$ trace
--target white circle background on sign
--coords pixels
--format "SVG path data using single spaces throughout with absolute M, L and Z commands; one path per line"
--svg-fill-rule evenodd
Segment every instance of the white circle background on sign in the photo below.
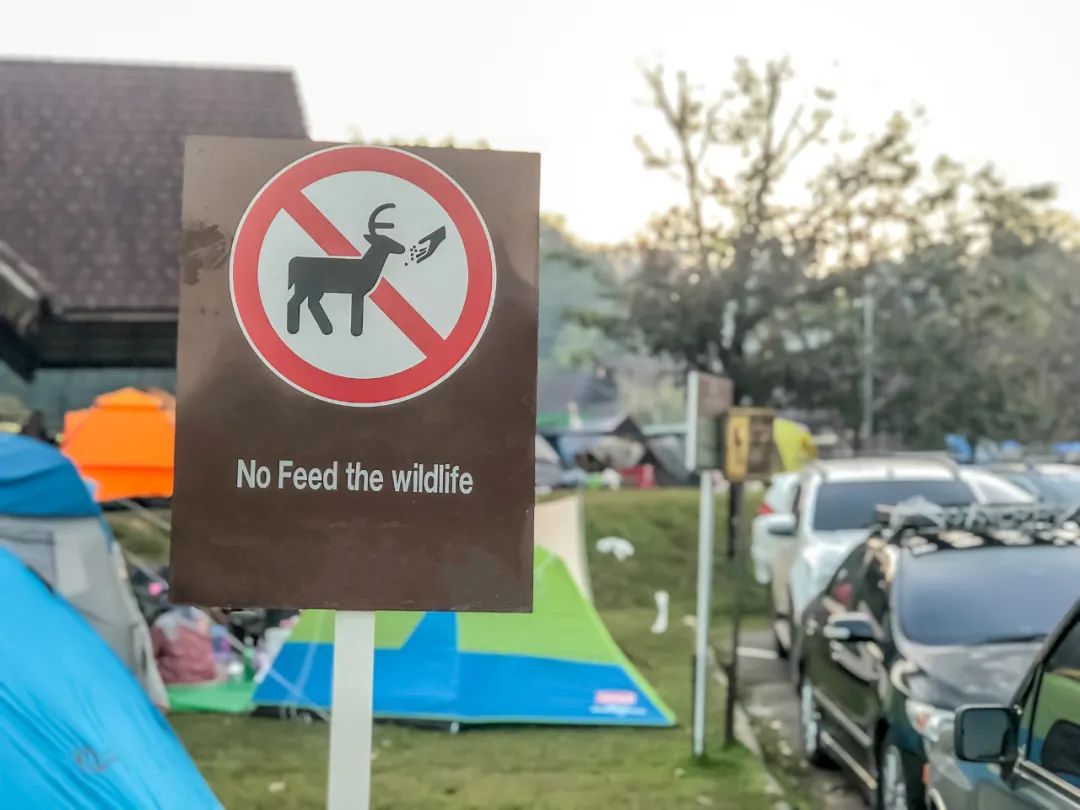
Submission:
M 309 185 L 303 193 L 362 254 L 371 248 L 364 237 L 371 212 L 383 203 L 394 203 L 396 207 L 380 212 L 379 221 L 396 227 L 378 231 L 405 245 L 406 253 L 388 256 L 381 279 L 389 282 L 444 340 L 459 319 L 467 292 L 468 274 L 464 243 L 449 215 L 424 189 L 395 176 L 378 172 L 356 171 L 332 175 Z M 357 379 L 377 378 L 409 369 L 425 358 L 422 352 L 371 300 L 364 302 L 364 334 L 355 338 L 350 331 L 350 297 L 342 294 L 324 294 L 321 303 L 334 327 L 332 334 L 323 336 L 305 302 L 301 308 L 299 333 L 292 335 L 287 332 L 287 303 L 293 293 L 288 286 L 288 263 L 293 257 L 328 255 L 285 211 L 279 211 L 270 224 L 259 256 L 258 277 L 260 298 L 272 328 L 292 351 L 322 371 Z M 417 265 L 409 256 L 409 248 L 417 244 L 420 239 L 445 225 L 446 239 L 429 259 Z

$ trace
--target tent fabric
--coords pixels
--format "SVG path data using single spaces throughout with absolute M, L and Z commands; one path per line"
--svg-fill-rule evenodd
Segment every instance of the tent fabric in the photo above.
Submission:
M 817 449 L 809 430 L 802 424 L 783 418 L 776 418 L 773 422 L 774 441 L 781 461 L 782 469 L 786 471 L 794 471 L 799 470 L 818 456 Z
M 75 464 L 83 475 L 96 483 L 96 500 L 103 502 L 134 498 L 170 498 L 173 491 L 173 457 L 175 438 L 175 414 L 171 396 L 158 392 L 142 392 L 132 387 L 97 396 L 92 408 L 66 413 L 61 449 Z
M 6 622 L 0 637 L 0 790 L 5 808 L 127 809 L 198 810 L 221 807 L 160 712 L 153 706 L 122 664 L 70 605 L 9 552 L 0 550 L 0 613 L 19 619 Z
M 22 435 L 0 433 L 0 514 L 23 516 L 79 517 L 96 516 L 100 514 L 85 483 L 68 460 L 48 444 Z
M 167 706 L 167 697 L 153 655 L 149 631 L 132 593 L 121 551 L 71 462 L 53 447 L 25 437 L 0 435 L 0 548 L 12 552 L 76 607 L 125 665 L 130 668 L 157 704 Z M 11 471 L 23 470 L 22 476 Z
M 534 538 L 535 544 L 558 556 L 563 562 L 571 578 L 583 596 L 592 603 L 591 584 L 584 533 L 584 506 L 582 494 L 576 493 L 537 504 L 534 511 Z
M 561 559 L 542 548 L 535 549 L 533 614 L 437 613 L 378 613 L 376 624 L 374 714 L 380 718 L 472 724 L 507 723 L 593 725 L 670 726 L 675 722 L 672 712 L 621 652 L 590 603 L 580 594 Z M 331 676 L 333 661 L 333 611 L 306 610 L 252 697 L 258 707 L 331 709 Z

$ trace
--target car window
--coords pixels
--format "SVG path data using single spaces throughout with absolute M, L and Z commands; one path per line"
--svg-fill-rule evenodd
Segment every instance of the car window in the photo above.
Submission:
M 889 623 L 887 619 L 889 596 L 889 561 L 887 549 L 876 547 L 868 550 L 858 590 L 858 601 L 865 603 L 867 609 L 881 627 L 888 627 Z
M 837 531 L 867 528 L 875 522 L 877 505 L 893 505 L 911 498 L 923 498 L 941 506 L 957 506 L 971 504 L 975 499 L 972 490 L 960 479 L 939 479 L 935 480 L 825 481 L 818 487 L 813 519 L 813 528 L 818 531 Z
M 1080 477 L 1069 475 L 1047 475 L 1036 477 L 1044 492 L 1043 497 L 1047 500 L 1064 504 L 1070 504 L 1080 503 Z
M 900 625 L 905 636 L 914 642 L 929 645 L 968 645 L 1038 641 L 1050 633 L 1075 601 L 1080 574 L 1080 549 L 1073 546 L 1028 545 L 945 550 L 918 555 L 906 550 L 899 570 L 897 590 Z
M 999 475 L 1014 484 L 1022 488 L 1030 494 L 1036 497 L 1041 498 L 1045 497 L 1046 492 L 1030 474 L 1023 472 L 1000 472 Z
M 1040 496 L 1031 492 L 1026 488 L 995 474 L 980 470 L 966 470 L 960 474 L 968 484 L 974 488 L 979 497 L 980 501 L 990 504 L 1005 504 L 1030 503 Z
M 865 545 L 859 545 L 841 564 L 826 589 L 826 594 L 846 611 L 854 610 L 856 602 L 856 584 L 861 575 L 865 549 Z
M 1080 622 L 1076 622 L 1065 635 L 1046 661 L 1038 687 L 1028 743 L 1028 759 L 1071 785 L 1080 788 Z

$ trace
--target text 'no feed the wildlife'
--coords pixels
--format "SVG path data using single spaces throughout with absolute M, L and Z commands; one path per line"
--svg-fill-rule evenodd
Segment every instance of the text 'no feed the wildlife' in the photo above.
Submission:
M 290 385 L 316 398 L 348 406 L 374 407 L 396 403 L 423 394 L 447 378 L 466 360 L 485 331 L 495 297 L 495 258 L 489 232 L 473 201 L 450 176 L 431 163 L 405 151 L 380 147 L 340 146 L 306 155 L 277 173 L 252 200 L 239 225 L 230 266 L 230 287 L 235 314 L 251 347 L 266 366 Z

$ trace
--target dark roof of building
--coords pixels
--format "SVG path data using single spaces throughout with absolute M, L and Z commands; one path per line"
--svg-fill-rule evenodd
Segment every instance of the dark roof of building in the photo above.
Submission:
M 32 332 L 36 326 L 38 318 L 45 308 L 45 298 L 54 291 L 40 273 L 4 242 L 0 240 L 0 289 L 3 293 L 0 297 L 0 320 L 4 321 L 17 335 L 24 336 Z
M 0 236 L 24 261 L 38 270 L 53 292 L 48 298 L 54 311 L 174 310 L 177 306 L 183 137 L 195 134 L 295 138 L 307 137 L 292 72 L 284 69 L 244 69 L 0 60 Z

